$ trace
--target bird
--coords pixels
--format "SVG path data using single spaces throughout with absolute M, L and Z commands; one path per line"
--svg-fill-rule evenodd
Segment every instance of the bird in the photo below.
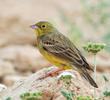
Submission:
M 93 70 L 87 62 L 87 60 L 85 58 L 78 49 L 71 41 L 70 39 L 58 31 L 50 22 L 46 21 L 40 21 L 35 24 L 31 25 L 31 28 L 35 30 L 36 33 L 37 47 L 41 54 L 52 64 L 58 67 L 59 67 L 59 69 L 55 71 L 51 72 L 54 73 L 58 71 L 69 69 L 75 70 L 75 71 L 79 72 L 79 74 L 85 78 L 93 87 L 98 88 L 98 86 L 91 76 L 90 76 L 88 71 L 93 71 Z

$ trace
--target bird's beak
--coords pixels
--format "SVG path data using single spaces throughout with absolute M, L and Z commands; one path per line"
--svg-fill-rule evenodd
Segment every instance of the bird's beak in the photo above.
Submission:
M 35 24 L 30 26 L 32 29 L 39 29 L 39 27 Z

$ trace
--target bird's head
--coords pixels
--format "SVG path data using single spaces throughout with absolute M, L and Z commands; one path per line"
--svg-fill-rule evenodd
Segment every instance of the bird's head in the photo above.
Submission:
M 41 21 L 33 25 L 31 25 L 32 29 L 35 29 L 36 33 L 37 36 L 45 34 L 54 32 L 55 30 L 56 32 L 56 28 L 54 28 L 52 24 L 48 22 L 44 21 Z

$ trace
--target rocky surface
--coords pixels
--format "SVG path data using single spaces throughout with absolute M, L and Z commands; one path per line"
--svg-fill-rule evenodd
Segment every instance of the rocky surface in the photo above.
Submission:
M 52 97 L 54 98 L 51 100 L 65 100 L 65 99 L 61 94 L 62 89 L 64 91 L 68 91 L 67 88 L 65 80 L 58 79 L 56 75 L 55 75 L 52 77 L 48 77 L 44 79 L 40 80 L 38 79 L 43 76 L 47 73 L 51 72 L 53 70 L 58 69 L 55 66 L 54 67 L 46 68 L 43 69 L 30 76 L 26 78 L 24 78 L 15 83 L 13 87 L 8 90 L 6 94 L 5 92 L 5 98 L 9 96 L 10 97 L 12 97 L 12 100 L 15 100 L 16 97 L 16 100 L 20 100 L 20 99 L 19 95 L 25 92 L 36 92 L 41 91 L 42 93 L 42 99 L 40 100 L 50 100 L 51 96 Z M 71 91 L 75 93 L 76 94 L 74 98 L 78 95 L 88 95 L 93 96 L 93 87 L 91 86 L 85 81 L 80 77 L 79 73 L 76 72 L 72 70 L 67 70 L 63 72 L 69 72 L 73 74 L 74 76 L 75 74 L 75 79 L 74 77 L 71 81 L 71 85 L 70 87 Z M 84 84 L 86 83 L 87 85 Z M 60 73 L 62 73 L 61 71 Z
M 50 63 L 46 60 L 41 55 L 37 49 L 33 47 L 28 45 L 22 46 L 18 45 L 20 46 L 15 45 L 17 46 L 8 46 L 1 49 L 0 50 L 0 73 L 1 81 L 7 85 L 8 86 L 10 86 L 21 77 L 23 77 L 31 74 L 42 68 L 50 66 Z

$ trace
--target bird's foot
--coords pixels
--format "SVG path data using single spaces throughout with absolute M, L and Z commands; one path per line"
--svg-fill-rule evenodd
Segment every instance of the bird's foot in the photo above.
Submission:
M 51 72 L 42 77 L 39 78 L 39 80 L 45 79 L 46 78 L 50 76 L 52 77 L 52 76 L 60 74 L 58 72 L 65 70 L 62 68 L 58 68 L 60 69 L 54 70 Z

